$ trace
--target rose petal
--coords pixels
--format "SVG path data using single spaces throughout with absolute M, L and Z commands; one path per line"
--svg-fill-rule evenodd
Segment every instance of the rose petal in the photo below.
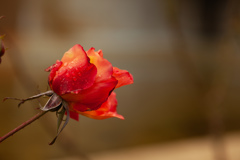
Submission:
M 84 89 L 88 88 L 93 85 L 97 71 L 96 67 L 88 61 L 90 61 L 91 60 L 87 57 L 86 53 L 80 45 L 74 45 L 70 50 L 65 53 L 62 59 L 62 63 L 63 63 L 59 69 L 59 67 L 52 71 L 51 72 L 49 78 L 49 83 L 54 92 L 61 96 L 61 95 L 72 92 L 74 93 Z
M 48 82 L 51 89 L 52 89 L 52 82 L 55 76 L 57 71 L 58 71 L 62 64 L 62 62 L 58 60 L 57 59 L 56 63 L 44 70 L 48 72 L 49 71 L 51 71 L 48 78 Z
M 100 55 L 99 56 L 103 57 L 103 55 L 102 50 L 100 50 L 96 52 Z
M 102 104 L 104 102 L 108 99 L 108 97 L 117 84 L 117 80 L 116 79 L 112 77 L 112 78 L 104 82 L 96 83 L 92 84 L 94 85 L 89 88 L 84 90 L 82 90 L 77 94 L 66 94 L 62 96 L 63 99 L 68 102 L 72 109 L 75 110 L 79 111 L 94 110 L 99 108 Z
M 61 60 L 62 62 L 67 64 L 68 63 L 72 62 L 75 58 L 78 58 L 79 59 L 78 64 L 79 65 L 83 66 L 84 65 L 89 62 L 89 58 L 87 57 L 86 53 L 81 45 L 77 44 L 76 44 L 65 53 Z
M 103 58 L 103 55 L 101 50 L 100 50 L 97 52 L 96 53 L 94 48 L 90 48 L 87 52 L 88 57 L 90 58 L 90 62 L 96 66 L 97 68 L 97 73 L 95 82 L 105 81 L 106 80 L 111 78 L 112 77 L 113 69 L 112 64 L 107 60 Z
M 75 119 L 73 120 L 79 121 L 79 114 L 73 111 L 68 112 L 70 113 L 70 118 Z
M 115 77 L 118 81 L 118 85 L 117 83 L 116 88 L 118 88 L 122 86 L 132 84 L 133 82 L 133 76 L 126 70 L 122 70 L 116 67 L 113 67 L 113 77 Z
M 65 53 L 61 61 L 57 61 L 54 65 L 49 67 L 46 71 L 51 71 L 49 77 L 49 84 L 52 90 L 62 98 L 68 105 L 71 119 L 79 120 L 79 114 L 81 114 L 91 118 L 98 119 L 104 119 L 112 117 L 116 117 L 121 119 L 125 119 L 121 115 L 117 114 L 116 110 L 117 102 L 116 98 L 116 94 L 111 92 L 116 88 L 129 84 L 133 83 L 133 77 L 129 72 L 125 70 L 121 70 L 115 67 L 112 67 L 112 64 L 107 60 L 103 58 L 103 54 L 101 50 L 96 52 L 94 48 L 89 49 L 86 53 L 83 48 L 83 47 L 79 45 L 75 45 Z
M 81 114 L 90 118 L 97 119 L 99 120 L 109 118 L 114 117 L 122 119 L 124 119 L 125 118 L 121 115 L 117 114 L 116 110 L 117 104 L 116 93 L 112 92 L 107 101 L 103 103 L 99 109 L 92 111 L 78 112 Z
M 82 67 L 74 66 L 72 67 L 70 64 L 66 67 L 64 66 L 59 69 L 53 81 L 52 82 L 52 87 L 53 91 L 59 95 L 61 95 L 69 93 L 77 93 L 81 90 L 83 90 L 92 86 L 94 82 L 97 71 L 96 67 L 92 64 L 88 63 L 90 64 Z

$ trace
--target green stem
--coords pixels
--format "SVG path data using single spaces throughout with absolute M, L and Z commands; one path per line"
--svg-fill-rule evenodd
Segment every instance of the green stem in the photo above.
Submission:
M 28 120 L 17 127 L 3 136 L 4 137 L 0 137 L 0 143 L 14 134 L 22 129 L 36 120 L 48 112 L 46 111 L 42 111 L 38 113 L 34 116 Z

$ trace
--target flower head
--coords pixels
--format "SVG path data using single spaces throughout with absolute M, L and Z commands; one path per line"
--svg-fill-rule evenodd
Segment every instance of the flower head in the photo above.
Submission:
M 86 53 L 81 45 L 75 45 L 65 53 L 61 61 L 58 61 L 53 65 L 45 70 L 50 72 L 48 80 L 50 88 L 59 96 L 63 99 L 64 102 L 68 105 L 70 113 L 70 117 L 76 120 L 79 118 L 79 114 L 95 119 L 104 119 L 112 117 L 116 117 L 121 119 L 125 119 L 121 115 L 117 114 L 116 109 L 117 105 L 116 94 L 112 91 L 116 88 L 133 83 L 133 77 L 128 71 L 119 69 L 115 67 L 113 67 L 109 61 L 103 58 L 103 54 L 101 50 L 96 52 L 94 48 L 90 48 Z

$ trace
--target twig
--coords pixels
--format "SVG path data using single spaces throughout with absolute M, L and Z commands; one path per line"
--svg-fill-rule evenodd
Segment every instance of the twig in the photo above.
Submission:
M 22 129 L 36 120 L 48 112 L 46 111 L 42 111 L 38 113 L 34 116 L 28 120 L 17 127 L 8 133 L 6 134 L 2 137 L 0 137 L 0 143 L 14 134 Z

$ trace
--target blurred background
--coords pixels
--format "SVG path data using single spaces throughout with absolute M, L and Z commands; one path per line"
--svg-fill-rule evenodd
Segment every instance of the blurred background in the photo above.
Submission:
M 116 160 L 120 159 L 143 160 L 182 160 L 235 160 L 240 159 L 240 43 L 240 3 L 236 0 L 180 0 L 100 0 L 71 0 L 67 1 L 61 0 L 18 0 L 6 1 L 0 0 L 0 14 L 5 16 L 0 22 L 0 35 L 5 34 L 4 43 L 8 49 L 3 57 L 0 66 L 0 99 L 7 97 L 25 98 L 48 89 L 47 78 L 49 74 L 43 70 L 62 58 L 65 52 L 75 44 L 81 44 L 87 51 L 91 46 L 97 50 L 102 49 L 105 58 L 109 60 L 113 65 L 129 71 L 134 77 L 134 84 L 120 88 L 116 90 L 118 101 L 118 113 L 124 116 L 125 120 L 113 118 L 105 120 L 96 120 L 81 116 L 79 122 L 71 120 L 52 147 L 47 144 L 55 137 L 57 119 L 55 113 L 48 113 L 43 117 L 0 144 L 0 159 L 6 160 L 15 159 L 24 160 L 37 159 L 55 160 L 59 159 L 70 160 L 80 159 L 87 160 Z M 17 101 L 9 100 L 0 104 L 0 136 L 2 136 L 37 113 L 39 105 L 37 100 L 26 103 L 17 109 Z

